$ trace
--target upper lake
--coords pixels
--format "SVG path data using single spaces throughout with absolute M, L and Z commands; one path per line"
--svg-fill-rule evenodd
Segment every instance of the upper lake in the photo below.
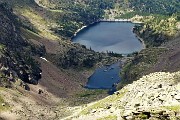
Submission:
M 96 51 L 99 52 L 113 51 L 114 53 L 125 54 L 133 53 L 134 52 L 139 51 L 144 48 L 143 47 L 142 43 L 141 43 L 132 31 L 133 28 L 135 24 L 128 22 L 100 22 L 93 24 L 85 28 L 79 32 L 78 32 L 76 36 L 72 38 L 72 41 L 86 46 L 86 47 Z

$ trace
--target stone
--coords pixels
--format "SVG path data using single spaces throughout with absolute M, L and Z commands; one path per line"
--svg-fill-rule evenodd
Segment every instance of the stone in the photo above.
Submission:
M 117 91 L 113 93 L 116 95 L 119 95 L 120 93 L 121 92 Z
M 42 94 L 43 92 L 42 88 L 41 90 L 40 88 L 38 91 L 38 94 Z
M 96 110 L 94 109 L 93 108 L 92 113 L 96 113 Z
M 139 107 L 140 105 L 140 103 L 137 103 L 133 106 L 135 107 Z
M 144 92 L 138 92 L 137 96 L 140 97 L 142 97 L 144 94 Z
M 177 100 L 180 100 L 180 95 L 178 95 L 180 94 L 176 95 L 173 97 Z
M 2 106 L 5 106 L 5 103 L 2 103 Z
M 160 84 L 159 83 L 158 88 L 162 88 L 162 84 Z
M 158 98 L 159 100 L 163 102 L 164 101 L 166 100 L 166 95 L 160 95 Z
M 113 106 L 111 104 L 107 106 L 106 105 L 106 109 L 109 109 Z
M 180 117 L 180 110 L 179 112 L 175 112 L 175 115 L 176 117 Z
M 125 110 L 123 115 L 124 117 L 132 115 L 132 110 L 126 110 L 126 112 Z
M 132 120 L 133 118 L 133 116 L 126 116 L 125 119 L 128 120 Z
M 25 90 L 30 91 L 30 87 L 26 84 L 23 85 L 23 86 Z

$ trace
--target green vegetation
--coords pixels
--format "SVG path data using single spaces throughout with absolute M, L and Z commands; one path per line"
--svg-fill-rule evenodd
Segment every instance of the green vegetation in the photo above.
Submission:
M 91 89 L 93 90 L 85 90 L 81 93 L 79 93 L 78 92 L 77 97 L 88 98 L 89 100 L 90 97 L 94 97 L 100 94 L 106 93 L 109 91 L 105 90 L 95 90 Z
M 115 115 L 110 115 L 103 117 L 96 120 L 117 120 L 117 116 Z
M 159 46 L 163 43 L 168 41 L 168 40 L 172 38 L 177 34 L 178 30 L 177 28 L 178 18 L 176 14 L 175 14 L 171 16 L 154 15 L 143 17 L 144 18 L 140 21 L 144 22 L 142 26 L 137 25 L 136 27 L 135 25 L 134 32 L 137 34 L 142 38 L 144 39 L 146 46 L 146 47 L 150 47 Z
M 144 75 L 149 73 L 149 69 L 154 65 L 155 65 L 157 61 L 159 56 L 164 52 L 166 51 L 166 48 L 148 48 L 150 49 L 145 49 L 140 52 L 139 54 L 134 57 L 134 59 L 126 63 L 121 72 L 122 81 L 119 83 L 118 88 L 119 89 L 123 87 L 125 85 L 132 82 L 133 80 L 137 80 L 138 79 Z
M 133 12 L 127 12 L 118 16 L 114 17 L 117 19 L 120 19 L 118 18 L 123 19 L 130 19 L 137 15 L 145 16 L 149 16 L 151 14 L 147 13 L 142 13 L 135 11 L 131 11 Z
M 138 118 L 142 120 L 143 119 L 147 119 L 149 117 L 145 114 L 142 113 L 138 115 Z
M 81 105 L 83 105 L 81 104 L 85 105 L 93 101 L 99 100 L 107 96 L 108 96 L 108 90 L 104 89 L 84 89 L 80 92 L 75 94 L 73 99 L 74 99 L 72 102 L 73 105 L 78 105 L 76 106 Z
M 21 28 L 21 32 L 23 36 L 27 39 L 32 39 L 36 40 L 41 39 L 41 38 L 42 37 L 37 34 L 27 29 Z
M 53 0 L 48 2 L 46 0 L 45 5 L 44 2 L 44 1 L 39 2 L 46 6 L 50 7 L 53 11 L 55 10 L 59 10 L 63 11 L 58 15 L 58 20 L 59 27 L 53 29 L 54 31 L 64 37 L 72 37 L 77 30 L 78 29 L 85 25 L 89 25 L 89 24 L 98 20 L 104 15 L 104 9 L 108 9 L 113 8 L 113 0 L 92 0 L 94 1 L 85 0 L 80 2 L 77 0 L 78 1 L 66 0 L 67 1 L 62 0 L 56 1 L 57 0 Z M 56 6 L 52 8 L 51 7 L 51 6 Z
M 23 20 L 24 27 L 28 27 L 29 29 L 34 30 L 41 35 L 45 37 L 48 37 L 52 39 L 57 39 L 57 36 L 54 36 L 52 31 L 53 31 L 58 34 L 62 37 L 72 37 L 76 31 L 80 28 L 85 25 L 88 25 L 93 22 L 98 20 L 104 16 L 108 17 L 108 15 L 109 11 L 105 16 L 105 10 L 115 10 L 113 16 L 116 18 L 130 18 L 136 15 L 141 15 L 146 16 L 150 14 L 156 14 L 171 15 L 175 13 L 179 14 L 180 4 L 177 0 L 167 1 L 169 0 L 164 0 L 160 1 L 156 0 L 148 1 L 150 0 L 140 0 L 136 1 L 132 0 L 117 0 L 119 1 L 113 0 L 73 0 L 75 1 L 69 0 L 40 0 L 39 2 L 40 6 L 44 7 L 45 9 L 46 10 L 38 9 L 34 1 L 30 0 L 15 0 L 11 2 L 7 0 L 2 0 L 2 2 L 6 2 L 11 5 L 12 5 L 14 9 L 17 13 L 22 15 L 27 18 L 24 22 Z M 120 12 L 120 14 L 116 15 L 116 14 Z M 42 15 L 44 14 L 45 11 L 46 15 Z M 30 23 L 26 22 L 29 21 Z
M 6 76 L 2 73 L 0 73 L 0 87 L 4 87 L 9 88 L 12 86 L 10 82 Z
M 180 83 L 180 74 L 175 74 L 174 77 L 174 82 L 175 84 Z
M 6 47 L 2 44 L 0 44 L 0 51 L 4 49 Z
M 128 61 L 121 71 L 122 81 L 118 86 L 118 89 L 122 88 L 125 85 L 132 82 L 133 80 L 137 80 L 138 79 L 142 76 L 150 73 L 151 68 L 156 64 L 158 60 L 160 55 L 166 51 L 166 48 L 162 47 L 162 49 L 160 46 L 164 43 L 168 42 L 172 39 L 177 35 L 179 31 L 177 27 L 179 21 L 180 3 L 176 0 L 171 1 L 173 3 L 169 3 L 170 1 L 164 0 L 160 1 L 154 0 L 150 1 L 146 0 L 137 0 L 139 1 L 128 0 L 128 4 L 126 4 L 129 8 L 133 8 L 133 10 L 132 11 L 128 11 L 116 17 L 119 18 L 132 18 L 132 20 L 142 22 L 142 24 L 138 24 L 134 27 L 133 31 L 141 38 L 143 39 L 147 49 L 146 50 L 142 50 L 139 54 L 133 55 L 133 60 Z M 161 48 L 153 48 L 155 47 L 160 47 Z M 159 7 L 155 6 L 158 5 Z M 160 8 L 163 7 L 165 8 Z
M 28 7 L 24 8 L 17 8 L 17 11 L 19 11 L 21 15 L 29 19 L 27 20 L 33 25 L 29 25 L 33 27 L 34 28 L 29 29 L 34 32 L 35 32 L 44 37 L 54 40 L 58 39 L 59 38 L 55 35 L 54 34 L 50 29 L 50 25 L 51 27 L 50 23 L 51 21 L 51 24 L 55 24 L 54 22 L 49 20 L 49 19 L 47 20 L 36 11 L 32 8 Z
M 127 4 L 127 5 L 129 8 L 133 8 L 133 10 L 146 13 L 161 14 L 171 15 L 172 14 L 178 12 L 180 12 L 180 4 L 179 0 L 135 0 L 137 1 L 133 0 L 126 0 L 128 1 Z
M 180 105 L 177 105 L 173 106 L 166 106 L 162 107 L 165 108 L 165 109 L 177 112 L 180 112 Z

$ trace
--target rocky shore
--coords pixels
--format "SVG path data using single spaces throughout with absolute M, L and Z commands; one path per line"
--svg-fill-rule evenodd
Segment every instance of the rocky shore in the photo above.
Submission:
M 152 73 L 148 75 L 144 76 L 138 80 L 133 82 L 133 83 L 126 86 L 122 89 L 118 91 L 113 95 L 94 103 L 92 103 L 88 105 L 76 115 L 72 118 L 75 119 L 81 120 L 85 119 L 92 120 L 99 119 L 103 119 L 107 117 L 111 117 L 120 120 L 140 120 L 145 119 L 156 120 L 160 120 L 164 119 L 166 120 L 175 119 L 179 119 L 180 117 L 180 82 L 179 84 L 180 78 L 180 72 L 171 73 L 159 72 L 155 72 L 157 73 Z

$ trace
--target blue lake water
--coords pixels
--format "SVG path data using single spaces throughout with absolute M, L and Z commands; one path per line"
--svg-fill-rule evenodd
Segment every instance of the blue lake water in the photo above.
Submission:
M 113 51 L 114 53 L 125 54 L 134 53 L 132 52 L 140 51 L 143 47 L 142 43 L 138 40 L 132 30 L 135 24 L 131 23 L 123 22 L 101 22 L 91 25 L 77 33 L 77 35 L 71 40 L 74 42 L 79 43 L 86 46 L 86 47 L 96 51 L 99 52 Z M 120 73 L 120 65 L 119 67 L 120 62 L 107 66 L 106 66 L 96 69 L 96 71 L 89 78 L 87 83 L 86 88 L 97 89 L 111 89 L 116 88 L 112 85 L 118 83 L 119 83 L 121 79 L 119 75 Z
M 98 52 L 101 52 L 112 51 L 115 53 L 126 54 L 131 53 L 136 51 L 140 51 L 143 47 L 143 46 L 139 40 L 137 39 L 135 35 L 132 31 L 132 29 L 135 24 L 128 22 L 130 23 L 124 22 L 99 22 L 88 27 L 83 30 L 82 30 L 71 40 L 74 42 L 79 43 L 86 46 L 88 48 L 90 48 Z
M 86 86 L 87 88 L 98 89 L 109 89 L 113 88 L 113 84 L 116 83 L 118 83 L 120 80 L 119 73 L 120 69 L 119 65 L 120 65 L 119 61 L 118 63 L 113 64 L 109 66 L 106 66 L 96 69 L 97 70 L 93 73 L 94 74 L 90 76 Z

